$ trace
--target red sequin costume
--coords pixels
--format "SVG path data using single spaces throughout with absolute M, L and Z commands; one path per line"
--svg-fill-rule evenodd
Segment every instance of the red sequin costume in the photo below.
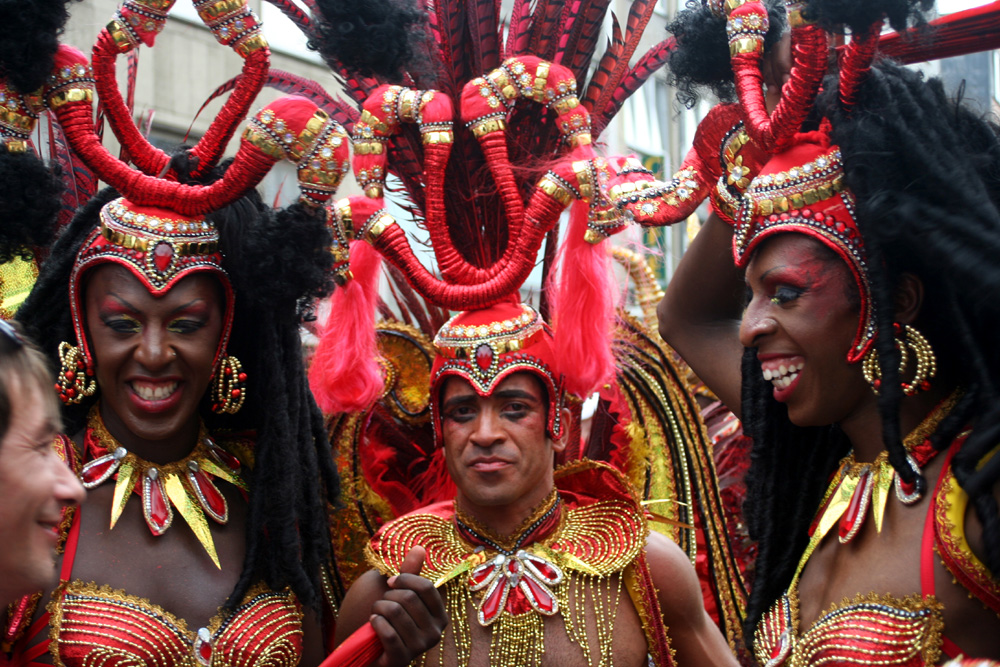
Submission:
M 341 72 L 360 112 L 351 113 L 355 174 L 365 193 L 334 204 L 335 246 L 346 288 L 333 295 L 330 318 L 310 367 L 311 386 L 320 406 L 331 416 L 331 438 L 338 449 L 347 511 L 334 518 L 339 572 L 346 584 L 365 570 L 359 535 L 371 535 L 386 521 L 436 501 L 454 498 L 454 488 L 441 459 L 432 386 L 459 364 L 475 390 L 488 393 L 500 374 L 532 366 L 531 356 L 509 334 L 522 327 L 527 341 L 547 327 L 535 311 L 522 309 L 520 289 L 542 256 L 546 284 L 538 312 L 553 323 L 554 354 L 539 377 L 549 391 L 549 432 L 568 434 L 567 462 L 586 457 L 608 461 L 656 503 L 651 509 L 665 518 L 654 529 L 674 539 L 701 569 L 706 602 L 732 646 L 738 642 L 746 589 L 729 545 L 708 439 L 691 396 L 661 342 L 627 315 L 615 317 L 615 287 L 610 285 L 606 237 L 645 215 L 644 203 L 691 198 L 686 181 L 660 183 L 635 159 L 600 156 L 593 142 L 634 89 L 664 62 L 671 46 L 666 40 L 640 56 L 636 49 L 656 3 L 633 2 L 621 49 L 613 45 L 600 57 L 597 25 L 609 6 L 600 0 L 586 0 L 572 7 L 554 0 L 516 4 L 509 22 L 502 20 L 497 5 L 450 0 L 425 3 L 430 42 L 443 74 L 430 84 L 415 71 L 406 85 L 393 85 L 352 72 Z M 414 203 L 411 211 L 428 234 L 438 274 L 426 268 L 385 203 L 387 173 L 396 175 Z M 581 441 L 578 402 L 568 402 L 576 416 L 562 424 L 563 393 L 580 397 L 600 392 L 600 406 L 589 442 Z M 387 262 L 401 314 L 399 321 L 375 324 L 381 260 Z M 567 206 L 571 209 L 566 235 L 557 232 Z M 449 322 L 449 311 L 464 311 Z M 594 71 L 595 54 L 603 65 Z

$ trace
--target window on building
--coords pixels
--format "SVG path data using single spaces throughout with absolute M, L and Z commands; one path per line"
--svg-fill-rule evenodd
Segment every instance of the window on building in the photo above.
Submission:
M 1000 50 L 996 50 L 992 52 L 991 92 L 994 104 L 1000 104 Z
M 321 59 L 317 53 L 308 49 L 306 45 L 306 38 L 299 28 L 278 8 L 265 0 L 257 13 L 261 21 L 264 33 L 272 51 L 299 58 L 311 62 L 322 63 Z M 204 25 L 192 4 L 180 2 L 171 9 L 171 18 L 175 17 L 190 23 Z M 292 0 L 301 9 L 308 14 L 308 10 L 300 1 Z

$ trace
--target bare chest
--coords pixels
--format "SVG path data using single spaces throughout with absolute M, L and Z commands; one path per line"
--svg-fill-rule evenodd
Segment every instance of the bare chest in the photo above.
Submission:
M 110 529 L 110 507 L 114 486 L 108 483 L 92 491 L 81 512 L 80 538 L 73 559 L 70 579 L 104 585 L 150 601 L 196 627 L 205 624 L 225 602 L 234 588 L 244 561 L 246 504 L 233 487 L 221 489 L 228 501 L 229 519 L 224 526 L 209 520 L 209 530 L 222 568 L 217 568 L 180 513 L 175 510 L 171 526 L 162 535 L 154 536 L 146 525 L 139 496 L 133 494 L 114 528 Z

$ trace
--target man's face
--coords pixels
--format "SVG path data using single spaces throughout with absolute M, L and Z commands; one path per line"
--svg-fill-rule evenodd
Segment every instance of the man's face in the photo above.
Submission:
M 23 595 L 52 587 L 56 581 L 55 554 L 62 509 L 65 505 L 82 502 L 84 490 L 72 471 L 57 455 L 52 445 L 58 425 L 57 408 L 53 397 L 42 394 L 43 389 L 15 377 L 7 380 L 11 403 L 11 420 L 8 430 L 0 443 L 0 545 L 0 603 L 5 604 Z
M 454 377 L 448 378 L 443 386 L 441 400 L 442 432 L 448 469 L 458 488 L 460 505 L 473 511 L 477 508 L 508 508 L 514 513 L 528 513 L 546 497 L 553 485 L 553 452 L 563 450 L 565 441 L 552 442 L 546 432 L 548 397 L 540 382 L 529 373 L 514 373 L 504 379 L 488 397 L 481 397 L 465 379 Z

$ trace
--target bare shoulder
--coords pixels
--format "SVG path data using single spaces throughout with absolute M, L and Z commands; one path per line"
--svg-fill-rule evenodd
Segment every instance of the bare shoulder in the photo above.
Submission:
M 336 624 L 335 643 L 338 645 L 351 634 L 367 622 L 372 614 L 372 606 L 384 597 L 389 588 L 387 584 L 387 578 L 377 571 L 373 569 L 360 576 L 350 587 L 341 605 Z
M 704 608 L 704 598 L 694 567 L 683 550 L 668 538 L 652 531 L 647 539 L 646 552 L 648 567 L 656 589 L 664 622 L 668 629 L 671 645 L 675 652 L 675 664 L 721 667 L 737 667 L 737 662 L 727 642 Z
M 700 589 L 694 568 L 686 553 L 675 543 L 664 535 L 651 530 L 646 543 L 646 556 L 650 571 L 655 584 L 660 588 L 667 586 L 676 593 L 679 586 L 683 592 L 693 592 L 700 602 Z

